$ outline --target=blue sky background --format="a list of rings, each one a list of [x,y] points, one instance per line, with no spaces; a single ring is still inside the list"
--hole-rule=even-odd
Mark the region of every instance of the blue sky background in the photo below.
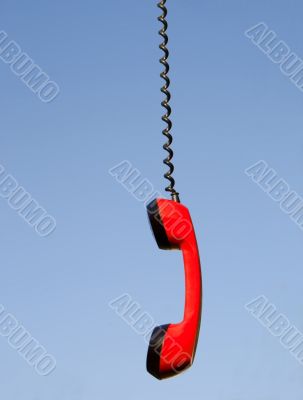
[[[144,207],[109,175],[108,169],[126,158],[161,191],[164,187],[162,158],[160,71],[160,58],[156,1],[29,1],[4,0],[1,7],[0,30],[5,30],[61,88],[60,96],[51,104],[44,104],[14,75],[6,64],[0,62],[1,92],[0,162],[57,221],[57,229],[49,238],[40,238],[1,198],[0,205],[1,267],[0,302],[57,358],[57,369],[50,377],[39,377],[8,344],[5,338],[0,338],[0,397],[7,400],[86,400],[127,398],[135,400],[161,398],[223,400],[262,400],[303,399],[303,368],[244,308],[244,304],[263,293],[302,331],[303,232],[244,173],[244,169],[262,158],[303,196],[303,95],[258,48],[244,36],[244,31],[262,20],[302,58],[302,1],[204,1],[168,2],[175,158],[177,187],[195,222],[203,266],[204,305],[201,335],[194,367],[179,378],[158,382],[145,372],[146,343],[107,306],[110,300],[126,292],[160,323],[176,322],[182,317],[184,288],[181,254],[159,251],[150,232]]]

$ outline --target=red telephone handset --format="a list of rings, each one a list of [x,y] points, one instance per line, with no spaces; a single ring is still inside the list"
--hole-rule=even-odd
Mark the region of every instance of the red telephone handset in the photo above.
[[[173,324],[163,325],[155,328],[152,334],[150,341],[147,358],[147,369],[149,373],[160,380],[174,376],[189,368],[193,363],[199,335],[202,305],[202,284],[199,252],[195,234],[189,211],[184,205],[172,200],[160,199],[156,199],[147,206],[148,214],[152,229],[159,248],[165,250],[177,249],[182,251],[184,260],[185,278],[185,308],[183,321],[177,324]]]

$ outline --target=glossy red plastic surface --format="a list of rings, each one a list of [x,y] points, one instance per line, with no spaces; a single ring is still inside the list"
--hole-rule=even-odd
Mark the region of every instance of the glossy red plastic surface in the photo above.
[[[154,233],[160,249],[178,249],[182,251],[184,263],[185,279],[185,303],[183,320],[180,323],[165,325],[165,332],[162,336],[161,345],[160,342],[157,351],[159,351],[159,362],[156,373],[149,371],[159,379],[167,378],[175,375],[183,371],[192,365],[195,355],[199,335],[202,305],[202,285],[201,270],[199,252],[194,229],[189,210],[183,205],[172,200],[158,199],[156,201],[157,216],[153,216],[163,228],[162,235],[165,234],[167,240],[166,245],[157,239],[157,233],[154,228]]]

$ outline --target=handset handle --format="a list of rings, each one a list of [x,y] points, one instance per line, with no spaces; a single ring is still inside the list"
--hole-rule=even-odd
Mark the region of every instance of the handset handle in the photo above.
[[[159,379],[169,378],[178,374],[191,366],[194,360],[199,335],[202,305],[202,284],[200,260],[198,247],[192,221],[188,209],[183,205],[171,200],[161,199],[157,199],[150,203],[147,208],[150,222],[155,238],[160,249],[169,250],[177,249],[181,250],[183,254],[185,277],[185,299],[184,316],[183,321],[177,324],[169,324],[160,326],[155,328],[151,337],[147,358],[147,370],[154,376]]]

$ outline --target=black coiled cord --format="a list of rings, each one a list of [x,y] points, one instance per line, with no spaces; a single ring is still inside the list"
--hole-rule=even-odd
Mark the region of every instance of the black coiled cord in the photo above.
[[[171,184],[165,188],[166,191],[171,193],[172,199],[180,203],[179,194],[175,189],[175,181],[172,175],[174,171],[174,166],[171,161],[173,157],[173,150],[171,149],[171,145],[173,141],[173,137],[170,133],[172,126],[172,122],[170,118],[171,112],[171,108],[169,104],[170,98],[171,100],[171,95],[168,89],[170,85],[170,80],[168,76],[169,69],[169,65],[167,61],[169,56],[169,52],[167,46],[168,41],[168,37],[166,33],[168,26],[167,20],[166,19],[167,15],[166,0],[163,0],[158,3],[158,7],[163,11],[162,15],[157,18],[163,24],[163,28],[158,32],[164,40],[159,47],[164,53],[163,57],[160,59],[160,63],[164,66],[164,71],[159,75],[165,80],[165,85],[161,88],[161,92],[167,97],[162,101],[161,105],[166,109],[166,113],[162,116],[162,120],[167,124],[167,127],[162,131],[163,135],[167,138],[167,142],[162,147],[168,152],[168,156],[164,159],[163,163],[169,167],[169,170],[163,175]]]

